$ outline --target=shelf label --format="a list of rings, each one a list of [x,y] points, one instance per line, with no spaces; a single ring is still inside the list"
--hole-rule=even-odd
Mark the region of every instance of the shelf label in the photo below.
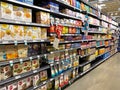
[[[10,43],[7,41],[2,41],[3,45],[4,44]]]
[[[21,78],[20,74],[19,76],[16,76],[15,79],[17,79]]]
[[[15,43],[13,44],[18,45],[18,42],[16,41],[13,42]]]
[[[35,70],[34,69],[33,73],[37,73],[39,71]]]
[[[9,61],[11,68],[13,65],[13,61]]]
[[[23,63],[23,59],[22,59],[19,60],[21,65]]]
[[[25,45],[27,45],[27,40],[24,40]]]
[[[40,58],[39,54],[38,56],[37,56],[39,60]]]
[[[41,40],[41,42],[44,42],[46,40]]]
[[[30,57],[30,61],[31,60],[34,58]]]
[[[44,81],[43,84],[46,84],[46,81]]]
[[[37,40],[33,40],[33,42],[37,42]]]
[[[52,81],[53,81],[53,77],[52,79],[49,80]]]

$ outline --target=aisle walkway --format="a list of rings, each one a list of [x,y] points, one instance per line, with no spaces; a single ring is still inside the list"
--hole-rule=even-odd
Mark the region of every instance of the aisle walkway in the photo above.
[[[70,86],[64,90],[120,90],[120,53],[117,53],[117,54],[113,56],[113,57],[109,59],[93,70],[78,80]]]

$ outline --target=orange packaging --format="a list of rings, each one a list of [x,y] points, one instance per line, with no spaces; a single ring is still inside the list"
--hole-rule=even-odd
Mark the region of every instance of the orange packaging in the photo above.
[[[85,10],[85,6],[84,3],[81,3],[81,9],[84,10]]]
[[[16,59],[18,57],[17,46],[13,45],[6,45],[5,48],[6,52],[6,56],[7,60]]]
[[[23,8],[24,16],[23,17],[25,22],[32,22],[32,10],[27,8]]]

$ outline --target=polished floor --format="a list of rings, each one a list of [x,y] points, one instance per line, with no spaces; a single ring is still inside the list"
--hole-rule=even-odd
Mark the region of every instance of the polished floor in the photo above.
[[[120,90],[120,53],[118,53],[116,54],[106,61],[90,72],[78,80],[70,86],[64,90]]]

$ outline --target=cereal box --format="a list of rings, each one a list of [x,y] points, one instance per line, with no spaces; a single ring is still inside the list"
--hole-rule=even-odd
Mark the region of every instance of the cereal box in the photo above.
[[[8,24],[1,24],[1,36],[2,34],[1,39],[4,40],[14,40],[15,36],[15,34],[13,30],[13,26]]]
[[[13,64],[13,74],[14,76],[17,75],[21,74],[23,72],[22,65],[19,63],[15,63],[17,64]]]
[[[27,89],[28,87],[32,86],[32,77],[27,77],[26,80],[27,83],[26,84]]]
[[[13,83],[7,86],[7,90],[18,90],[17,82]]]
[[[30,61],[26,61],[25,63],[24,61],[22,67],[23,65],[23,71],[24,73],[30,71],[31,69],[31,62]]]
[[[24,79],[19,81],[18,82],[18,90],[25,90],[27,88],[26,85],[28,82],[27,83],[26,79]]]
[[[18,47],[18,57],[21,58],[29,56],[27,54],[28,50],[28,46],[27,46],[23,44],[19,44]]]
[[[27,8],[23,8],[24,14],[24,16],[23,17],[25,22],[32,22],[32,10]]]
[[[45,71],[41,71],[40,74],[40,80],[42,81],[47,80],[48,77],[46,69]]]
[[[38,74],[34,76],[33,77],[33,86],[37,86],[39,84],[40,80],[39,74]]]
[[[25,20],[23,18],[23,8],[18,6],[13,6],[13,13],[14,17],[13,15],[14,19],[14,20],[21,21]]]
[[[13,25],[13,31],[15,36],[14,39],[17,40],[24,40],[24,33],[23,26],[15,25]]]
[[[0,81],[3,80],[4,80],[4,71],[3,67],[0,67]]]
[[[32,70],[38,69],[40,66],[39,60],[32,60]]]
[[[5,46],[4,45],[0,45],[0,61],[2,61],[6,60],[6,55]]]
[[[18,56],[17,46],[13,45],[7,45],[5,46],[6,54],[6,59],[8,60],[12,59],[16,59]]]
[[[32,40],[38,40],[39,38],[40,29],[39,31],[40,28],[38,27],[32,27]]]
[[[0,2],[0,18],[7,19],[13,19],[13,5],[5,2]]]
[[[24,39],[27,40],[32,40],[32,27],[28,26],[24,26]]]
[[[47,28],[41,28],[41,39],[47,39]]]
[[[4,79],[6,79],[12,76],[12,70],[9,64],[8,66],[4,66],[3,69]]]

